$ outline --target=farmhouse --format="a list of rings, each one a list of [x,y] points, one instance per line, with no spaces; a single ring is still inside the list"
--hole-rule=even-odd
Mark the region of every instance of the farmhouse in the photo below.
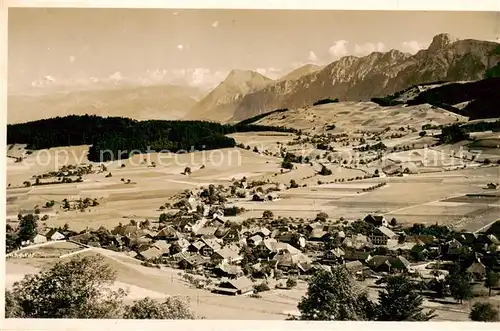
[[[237,279],[239,276],[243,276],[243,272],[240,266],[232,265],[230,265],[226,263],[221,263],[214,267],[213,272],[217,277],[227,277],[233,279]]]
[[[239,253],[239,252],[234,249],[227,246],[217,251],[212,254],[211,259],[211,260],[214,264],[227,263],[231,264],[232,263],[236,263],[241,262],[242,258],[242,257]]]
[[[142,251],[141,251],[138,253],[138,257],[145,261],[147,261],[155,259],[161,257],[161,255],[164,253],[160,249],[154,246]]]
[[[345,254],[345,252],[340,248],[335,248],[327,251],[324,256],[324,260],[327,261],[337,261],[343,258]]]
[[[234,280],[229,280],[220,282],[218,286],[214,290],[215,293],[230,295],[244,295],[248,294],[253,293],[253,284],[251,280],[246,277],[241,277]]]
[[[369,238],[372,243],[376,245],[387,245],[388,240],[396,238],[397,236],[393,231],[388,228],[384,226],[381,226],[377,228],[370,234]]]
[[[38,244],[42,243],[47,242],[47,237],[43,235],[39,234],[38,234],[33,238],[33,242],[34,244]]]
[[[368,214],[363,220],[366,222],[375,226],[384,226],[386,227],[390,224],[389,223],[385,218],[384,216],[380,215],[376,215]]]
[[[57,229],[50,229],[45,235],[46,238],[50,240],[61,240],[65,239],[65,236],[59,232],[58,233]]]

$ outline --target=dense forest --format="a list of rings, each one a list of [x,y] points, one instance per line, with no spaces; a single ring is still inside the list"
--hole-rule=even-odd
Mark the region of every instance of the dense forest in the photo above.
[[[249,118],[242,121],[237,124],[238,125],[248,125],[253,123],[259,120],[272,114],[278,113],[282,113],[288,111],[287,107],[283,109],[279,109],[268,112],[263,113]]]
[[[500,77],[495,77],[491,73],[491,77],[483,80],[464,83],[452,83],[427,90],[421,93],[413,99],[406,102],[409,105],[429,104],[468,117],[472,120],[476,119],[495,118],[500,117],[500,108],[497,106],[500,102]],[[382,106],[392,106],[402,104],[405,102],[395,100],[409,89],[405,89],[392,95],[381,98],[373,98],[372,101]],[[463,109],[459,109],[453,106],[463,102],[469,102]]]
[[[235,140],[225,135],[237,132],[269,131],[292,132],[295,130],[281,127],[242,124],[230,125],[201,121],[164,121],[158,120],[138,121],[127,118],[115,117],[102,117],[94,115],[85,115],[81,116],[71,115],[70,116],[51,118],[26,123],[7,125],[7,144],[22,143],[28,144],[29,149],[43,149],[61,146],[82,145],[91,145],[88,157],[90,161],[102,162],[114,159],[124,159],[130,157],[133,150],[142,152],[167,150],[171,152],[177,152],[181,150],[205,150],[221,148],[235,147]],[[110,151],[113,155],[109,153],[101,153],[101,151]]]

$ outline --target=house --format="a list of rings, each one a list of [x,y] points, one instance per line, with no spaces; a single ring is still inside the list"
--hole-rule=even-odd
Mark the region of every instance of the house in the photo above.
[[[243,272],[241,267],[240,266],[225,264],[227,263],[222,263],[213,268],[213,273],[218,277],[227,277],[233,279],[237,279],[238,277],[243,276]]]
[[[258,194],[254,194],[252,197],[252,201],[259,202],[261,202],[265,201],[264,197],[262,195]]]
[[[189,207],[189,211],[191,212],[195,212],[196,211],[198,206],[198,202],[196,198],[194,196],[190,196],[187,201]]]
[[[225,263],[230,264],[235,264],[241,262],[242,258],[237,249],[230,247],[227,246],[213,253],[210,258],[211,258],[211,262],[215,264]]]
[[[310,232],[316,229],[320,229],[323,230],[324,226],[319,222],[316,222],[306,225],[305,229],[309,232]]]
[[[398,257],[394,257],[389,260],[391,267],[391,271],[406,273],[413,273],[414,271],[410,263],[405,257],[401,256],[396,256]]]
[[[349,251],[345,251],[343,258],[346,261],[356,261],[365,262],[371,258],[371,256],[369,252],[358,251],[354,251],[348,250]]]
[[[492,189],[494,190],[498,188],[498,184],[492,183],[488,183],[487,185],[487,189]]]
[[[253,247],[257,246],[261,241],[262,243],[263,238],[259,235],[255,235],[247,239],[247,242],[248,246]]]
[[[258,235],[263,238],[269,237],[271,233],[271,231],[265,227],[261,227],[257,229],[256,230],[253,234],[256,235]]]
[[[469,232],[459,232],[454,235],[454,239],[455,239],[461,243],[463,245],[465,245],[470,246],[474,244],[477,238],[475,233]]]
[[[159,249],[162,253],[163,254],[168,253],[170,249],[171,244],[164,240],[160,240],[155,242],[151,245],[151,247],[155,247]]]
[[[261,258],[267,258],[271,256],[272,254],[276,252],[275,248],[275,244],[278,242],[275,239],[271,238],[266,238],[261,241],[258,245],[254,247],[253,252],[256,257]]]
[[[208,261],[201,256],[199,255],[192,255],[186,258],[181,258],[181,259],[178,263],[179,268],[187,270],[192,270],[200,268],[204,265],[208,263]]]
[[[273,244],[274,252],[278,253],[283,251],[288,252],[292,254],[297,254],[301,253],[301,251],[288,243],[276,242],[277,243]]]
[[[205,226],[208,221],[206,218],[203,218],[197,221],[191,226],[191,230],[194,234],[198,234],[198,231],[205,227]]]
[[[243,239],[239,230],[235,227],[230,227],[232,228],[224,228],[223,230],[219,231],[219,229],[217,230],[215,234],[214,234],[216,238],[223,239],[224,243],[239,242]],[[221,232],[223,232],[223,236],[219,236]]]
[[[220,282],[218,286],[214,290],[215,293],[230,295],[244,295],[253,293],[253,285],[252,281],[248,278],[243,276],[238,278],[234,280],[229,280]]]
[[[306,272],[309,268],[305,270],[304,266],[308,266],[312,265],[312,261],[303,253],[292,253],[288,251],[281,251],[276,254],[271,262],[270,266],[281,270],[288,271],[293,268],[303,269],[301,270]]]
[[[196,236],[198,237],[209,238],[215,238],[215,233],[217,229],[214,227],[203,227],[196,232]]]
[[[433,235],[413,235],[407,237],[406,241],[413,242],[414,242],[419,245],[424,246],[432,246],[439,245],[437,238]]]
[[[220,219],[221,218],[217,218],[209,220],[206,224],[207,227],[213,227],[217,229],[223,227],[225,225],[225,221]]]
[[[190,243],[187,239],[183,238],[180,238],[180,239],[172,243],[172,244],[170,247],[170,252],[171,254],[175,254],[180,252],[184,252],[188,251],[190,244]]]
[[[273,192],[267,194],[267,200],[270,201],[275,201],[279,200],[279,195],[277,193]]]
[[[342,244],[348,248],[350,248],[356,250],[360,250],[366,248],[370,248],[372,245],[370,241],[367,236],[360,234],[358,234],[352,237],[347,237],[343,240]]]
[[[475,279],[480,280],[482,280],[486,274],[486,267],[479,259],[475,259],[466,269],[469,273],[473,275]]]
[[[65,239],[65,236],[62,234],[56,229],[50,229],[45,235],[45,237],[49,240],[61,240]]]
[[[219,243],[216,240],[212,239],[208,239],[202,238],[201,241],[203,242],[203,246],[199,249],[199,254],[200,254],[205,257],[210,257],[214,252],[219,250],[221,247]]]
[[[384,226],[379,226],[381,227],[376,228],[369,236],[370,241],[375,245],[387,245],[388,241],[389,240],[397,238],[397,236],[393,231],[388,228]]]
[[[180,233],[171,226],[167,226],[163,228],[156,234],[155,239],[161,240],[174,241],[179,239],[183,236]]]
[[[327,241],[331,238],[331,234],[328,232],[327,232],[320,228],[316,228],[311,231],[308,238],[309,241]]]
[[[390,260],[391,258],[390,256],[382,255],[375,255],[367,261],[367,264],[373,272],[390,272],[391,266]]]
[[[306,244],[306,238],[301,234],[296,232],[289,231],[285,232],[284,232],[279,235],[278,234],[277,241],[290,244],[294,244],[299,247],[304,248]]]
[[[375,215],[369,214],[362,220],[377,227],[382,226],[388,227],[389,223],[385,218],[384,216],[380,215]]]
[[[188,247],[188,251],[192,253],[199,253],[201,249],[201,248],[205,246],[205,244],[202,240],[198,240],[194,242]]]
[[[458,255],[461,253],[463,245],[457,240],[455,239],[453,239],[447,243],[447,254],[450,255]]]
[[[33,239],[34,240],[32,240],[34,244],[38,244],[42,243],[47,242],[47,237],[41,234],[37,234]]]
[[[342,249],[337,247],[329,250],[325,252],[324,259],[326,261],[338,261],[342,259],[344,257],[345,253]]]
[[[163,251],[158,248],[154,246],[151,247],[143,251],[139,251],[138,253],[138,257],[145,261],[148,261],[153,260],[162,256],[163,252]]]
[[[356,274],[354,273],[362,272],[364,269],[365,268],[362,262],[358,261],[351,261],[344,264],[344,265],[349,272]]]

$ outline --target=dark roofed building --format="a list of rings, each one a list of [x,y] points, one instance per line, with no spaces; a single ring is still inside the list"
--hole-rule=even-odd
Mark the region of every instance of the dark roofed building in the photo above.
[[[249,278],[245,277],[241,277],[234,280],[229,280],[220,282],[218,286],[214,290],[215,293],[230,295],[242,295],[249,294],[253,293],[253,283]]]

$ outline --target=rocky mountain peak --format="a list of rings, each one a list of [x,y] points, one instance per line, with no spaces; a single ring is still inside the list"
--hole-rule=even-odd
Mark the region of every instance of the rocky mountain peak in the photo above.
[[[435,35],[428,49],[428,51],[433,52],[437,51],[459,40],[446,33]]]

